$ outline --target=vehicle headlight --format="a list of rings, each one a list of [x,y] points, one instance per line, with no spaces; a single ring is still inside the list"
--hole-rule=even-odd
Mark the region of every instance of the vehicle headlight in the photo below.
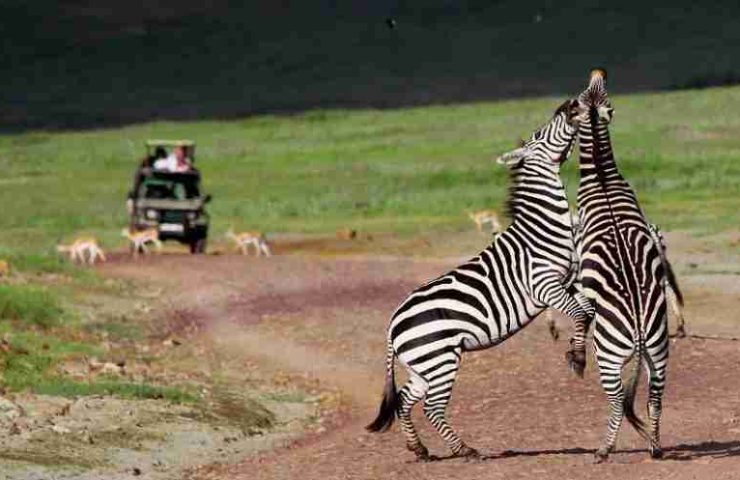
[[[192,221],[196,219],[198,215],[197,214],[196,212],[188,212],[187,215],[188,220]]]
[[[152,209],[150,209],[146,211],[146,216],[147,218],[152,220],[156,220],[158,217],[157,211]]]

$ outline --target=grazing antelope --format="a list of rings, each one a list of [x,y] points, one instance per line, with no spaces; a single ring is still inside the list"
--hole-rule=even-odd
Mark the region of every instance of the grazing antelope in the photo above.
[[[336,236],[338,239],[345,240],[353,240],[357,238],[357,231],[353,229],[347,227],[336,231]]]
[[[98,258],[102,261],[106,261],[105,254],[95,238],[91,237],[83,237],[76,239],[71,245],[57,245],[57,251],[61,253],[68,253],[71,261],[74,263],[86,263],[92,266]]]
[[[235,233],[231,228],[226,233],[227,237],[233,240],[237,245],[242,255],[248,255],[250,245],[254,246],[257,257],[263,254],[266,256],[271,256],[271,252],[264,233],[257,231]]]
[[[6,260],[0,260],[0,277],[4,277],[9,276],[10,272],[10,263]]]
[[[158,252],[161,252],[162,248],[162,243],[159,239],[159,234],[157,228],[150,228],[139,231],[134,231],[124,228],[121,233],[123,237],[127,238],[130,242],[134,257],[138,256],[139,252],[146,254],[148,253],[147,244],[154,244]]]
[[[468,215],[471,219],[476,225],[479,232],[482,232],[483,225],[487,223],[490,224],[492,234],[500,233],[502,229],[501,225],[499,221],[498,216],[496,212],[492,210],[481,210],[476,212],[468,212]]]

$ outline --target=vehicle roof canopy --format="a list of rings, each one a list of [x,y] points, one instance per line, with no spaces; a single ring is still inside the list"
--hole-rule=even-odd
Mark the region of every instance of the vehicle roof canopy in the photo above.
[[[179,146],[186,147],[195,147],[195,141],[183,139],[179,140],[151,139],[145,142],[145,145],[150,148],[151,147],[163,146],[170,147],[175,147]]]

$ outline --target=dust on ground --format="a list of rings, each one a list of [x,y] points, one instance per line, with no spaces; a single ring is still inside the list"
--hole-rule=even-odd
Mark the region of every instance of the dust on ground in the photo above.
[[[68,412],[81,426],[84,416],[99,415],[96,428],[134,428],[130,445],[103,448],[106,436],[100,436],[100,456],[97,443],[83,448],[89,461],[114,458],[93,477],[85,467],[65,478],[127,478],[137,464],[144,479],[379,478],[400,475],[428,478],[568,478],[591,476],[609,478],[740,478],[740,342],[691,338],[673,341],[662,431],[667,460],[650,463],[642,441],[625,425],[617,451],[607,465],[591,465],[591,455],[603,436],[608,407],[591,361],[584,381],[571,377],[562,358],[566,344],[550,340],[546,326],[538,322],[499,347],[465,356],[450,411],[453,423],[468,442],[489,456],[478,463],[452,459],[426,464],[414,462],[397,427],[385,435],[367,434],[363,428],[374,416],[383,382],[385,330],[390,313],[411,289],[460,262],[489,240],[484,236],[451,233],[405,242],[395,237],[352,240],[309,238],[279,240],[272,258],[234,256],[226,249],[210,256],[164,255],[133,261],[119,256],[100,269],[105,275],[146,285],[158,300],[157,307],[162,322],[160,340],[177,336],[188,348],[171,348],[168,366],[227,393],[226,398],[256,393],[267,408],[278,413],[284,426],[258,436],[199,418],[195,407],[166,405],[159,401],[135,402],[109,399],[82,399]],[[687,300],[685,315],[689,333],[740,337],[740,324],[731,316],[740,306],[740,266],[735,235],[696,238],[686,233],[668,234],[670,253]],[[86,445],[77,425],[50,415],[71,433],[58,433],[47,424],[42,434],[60,443]],[[445,454],[444,447],[418,411],[414,419],[433,454]],[[122,413],[132,409],[139,420],[124,421]],[[46,449],[28,443],[31,452]],[[301,255],[286,255],[294,247]]]

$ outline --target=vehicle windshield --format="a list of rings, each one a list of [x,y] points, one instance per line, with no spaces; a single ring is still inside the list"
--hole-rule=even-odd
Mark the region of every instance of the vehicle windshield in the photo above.
[[[173,176],[169,178],[161,176],[153,176],[144,180],[139,187],[137,194],[137,198],[158,199],[166,199],[183,200],[197,198],[200,196],[198,178],[188,178],[184,176]]]

